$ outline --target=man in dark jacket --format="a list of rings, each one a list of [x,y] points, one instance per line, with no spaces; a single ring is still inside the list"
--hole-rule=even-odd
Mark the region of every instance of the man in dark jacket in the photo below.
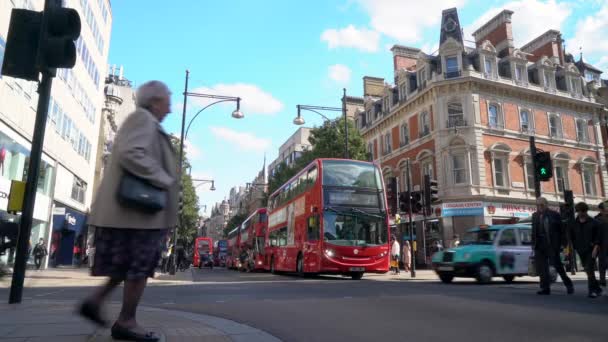
[[[595,261],[600,248],[599,239],[600,223],[596,220],[588,215],[588,205],[582,201],[576,204],[575,209],[577,216],[575,223],[572,227],[571,235],[574,248],[578,253],[588,278],[588,296],[593,299],[602,294],[602,291],[595,276]]]
[[[541,290],[537,292],[540,295],[549,295],[551,280],[549,269],[549,265],[553,265],[560,276],[567,290],[568,295],[574,293],[573,283],[566,273],[560,257],[560,251],[562,247],[566,245],[567,240],[562,228],[562,224],[560,214],[548,208],[548,202],[544,197],[539,197],[536,202],[537,204],[537,210],[532,217],[532,245],[534,253],[535,264],[540,278],[540,286]]]
[[[608,267],[608,201],[603,201],[605,202],[600,203],[598,207],[600,210],[600,214],[596,218],[600,223],[600,228],[599,237],[600,245],[598,258],[599,258],[598,262],[599,272],[600,277],[599,282],[600,286],[606,287],[606,271]]]

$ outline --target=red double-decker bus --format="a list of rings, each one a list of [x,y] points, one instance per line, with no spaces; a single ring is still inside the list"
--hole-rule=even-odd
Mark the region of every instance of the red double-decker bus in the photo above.
[[[376,164],[361,161],[337,159],[316,159],[270,196],[268,226],[265,254],[267,269],[274,273],[278,271],[295,272],[299,274],[340,274],[350,276],[354,279],[360,279],[365,272],[378,273],[387,273],[389,268],[389,229],[386,196],[380,170]]]
[[[209,237],[199,237],[195,239],[194,251],[193,256],[193,266],[196,267],[208,266],[213,267],[213,240]]]
[[[243,251],[247,251],[249,256],[247,262],[253,265],[245,265],[248,267],[241,266],[250,270],[264,270],[264,263],[265,237],[268,223],[267,216],[267,208],[261,208],[254,211],[241,225],[239,244],[239,256]]]
[[[238,250],[240,241],[239,242],[240,233],[239,235],[240,226],[239,226],[229,231],[227,238],[226,264],[226,269],[232,269],[237,267],[238,263],[238,258],[239,254]]]

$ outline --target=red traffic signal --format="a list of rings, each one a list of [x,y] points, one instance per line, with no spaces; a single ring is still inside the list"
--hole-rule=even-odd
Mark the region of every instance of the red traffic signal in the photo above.
[[[40,27],[42,20],[42,13],[23,9],[12,9],[8,31],[5,51],[1,74],[7,76],[33,81],[38,81],[39,77],[39,72],[36,66],[36,57],[40,36]]]
[[[74,41],[80,36],[81,28],[81,22],[80,17],[77,11],[73,9],[48,5],[43,14],[40,44],[38,52],[38,65],[41,70],[53,68],[73,68],[76,62],[76,47]]]

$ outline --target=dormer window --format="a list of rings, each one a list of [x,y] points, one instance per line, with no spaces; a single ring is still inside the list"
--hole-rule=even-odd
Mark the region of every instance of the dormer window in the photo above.
[[[387,115],[389,112],[389,100],[388,96],[385,96],[383,99],[383,110]]]
[[[494,70],[495,58],[490,56],[485,56],[484,59],[484,69],[483,71],[485,76],[490,78],[493,77],[494,73]]]
[[[399,85],[399,100],[402,101],[406,100],[407,88],[406,84],[404,81],[403,83]]]
[[[546,89],[554,89],[555,87],[555,73],[552,71],[546,69],[542,70],[541,70],[543,78],[543,87]]]
[[[426,76],[426,70],[425,68],[421,68],[418,72],[418,80],[419,88],[424,88],[424,87],[426,84],[427,77]]]
[[[455,55],[451,56],[449,56],[445,58],[446,68],[446,78],[460,77],[460,71],[458,61],[458,57]]]
[[[570,91],[571,93],[576,95],[581,93],[580,79],[578,77],[572,76],[570,78]]]
[[[526,70],[524,65],[520,64],[516,64],[515,67],[515,80],[518,82],[525,83],[526,81]]]

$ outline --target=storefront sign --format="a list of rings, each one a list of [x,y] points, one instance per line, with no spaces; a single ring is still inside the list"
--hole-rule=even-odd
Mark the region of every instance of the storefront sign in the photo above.
[[[442,205],[441,216],[445,217],[458,216],[480,216],[484,214],[484,206],[483,202],[459,202],[455,203],[445,203]]]
[[[536,210],[536,206],[528,204],[499,203],[489,202],[485,204],[485,216],[508,217],[516,217],[523,218],[531,216]]]

